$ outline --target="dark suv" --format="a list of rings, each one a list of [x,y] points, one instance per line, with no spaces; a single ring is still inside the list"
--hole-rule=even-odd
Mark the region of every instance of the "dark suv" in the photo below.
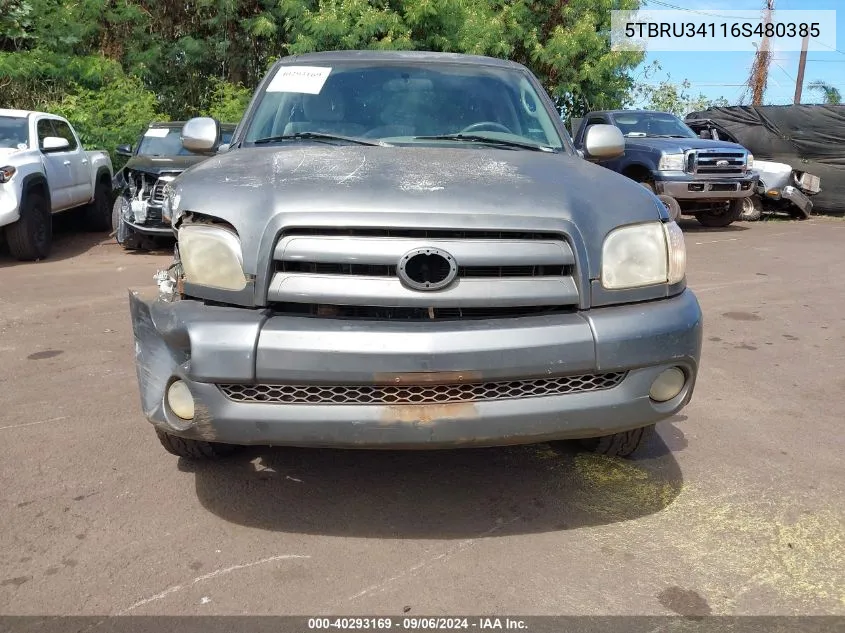
[[[171,225],[162,218],[161,206],[164,199],[165,186],[188,168],[213,155],[190,152],[183,147],[181,141],[181,132],[184,122],[155,122],[150,124],[146,130],[139,138],[134,148],[128,144],[117,147],[116,154],[130,158],[125,166],[115,174],[113,184],[116,195],[112,213],[112,225],[118,242],[126,249],[152,248],[156,236],[173,237]],[[225,146],[231,139],[236,126],[232,124],[220,124],[220,143]]]

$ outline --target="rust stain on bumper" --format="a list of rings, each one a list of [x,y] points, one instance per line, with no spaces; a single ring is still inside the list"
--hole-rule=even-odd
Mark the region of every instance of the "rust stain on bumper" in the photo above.
[[[419,404],[393,405],[385,407],[381,417],[381,422],[385,424],[400,423],[425,425],[443,419],[467,419],[478,418],[479,414],[476,404],[472,402],[460,402],[447,404]]]

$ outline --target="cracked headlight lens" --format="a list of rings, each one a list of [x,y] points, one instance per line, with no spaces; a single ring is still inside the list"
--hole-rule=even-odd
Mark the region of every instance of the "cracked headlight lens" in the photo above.
[[[178,232],[178,244],[181,261],[186,281],[199,285],[234,291],[241,290],[246,287],[246,280],[243,270],[242,252],[239,237],[232,231],[225,228],[206,225],[188,225],[180,228]]]

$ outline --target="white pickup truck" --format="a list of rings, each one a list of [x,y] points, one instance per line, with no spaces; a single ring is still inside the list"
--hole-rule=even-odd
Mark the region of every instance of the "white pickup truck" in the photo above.
[[[85,207],[86,228],[100,231],[111,230],[112,163],[106,151],[84,151],[75,131],[63,117],[41,112],[0,109],[0,232],[4,232],[12,256],[22,260],[45,259],[49,254],[52,241],[52,214],[74,208]]]

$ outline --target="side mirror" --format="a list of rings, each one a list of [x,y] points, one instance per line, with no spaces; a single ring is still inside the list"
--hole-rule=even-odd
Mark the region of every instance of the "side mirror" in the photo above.
[[[46,152],[57,151],[61,151],[71,147],[69,142],[66,138],[48,136],[43,139],[41,149]]]
[[[116,154],[120,156],[127,157],[132,157],[132,146],[127,144],[122,144],[124,145],[119,145],[116,149]]]
[[[586,132],[583,143],[583,149],[585,157],[589,160],[604,159],[612,159],[623,155],[625,151],[625,140],[621,131],[616,126],[604,124],[597,124],[589,127]]]
[[[214,152],[217,148],[220,136],[220,128],[219,123],[215,119],[208,117],[197,117],[191,119],[184,124],[181,133],[181,138],[182,146],[189,151],[197,153],[203,153]]]
[[[709,129],[702,129],[699,133],[699,137],[702,139],[710,140],[712,139],[712,135]]]

